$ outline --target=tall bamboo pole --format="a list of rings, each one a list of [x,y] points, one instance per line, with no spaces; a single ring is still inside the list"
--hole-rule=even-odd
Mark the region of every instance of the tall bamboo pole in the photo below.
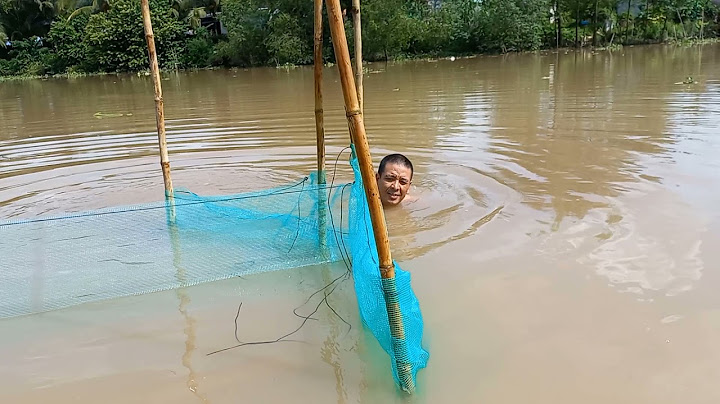
[[[341,12],[340,0],[326,0],[328,15],[336,61],[340,74],[347,119],[351,135],[354,140],[362,178],[369,207],[372,225],[379,258],[379,268],[382,279],[383,289],[393,343],[393,348],[401,386],[406,392],[413,392],[415,387],[412,375],[412,366],[407,360],[404,326],[400,310],[397,291],[395,284],[395,270],[391,255],[388,234],[384,214],[374,173],[373,165],[365,130],[362,113],[360,109]]]
[[[156,111],[156,120],[160,153],[161,166],[163,177],[166,196],[173,197],[173,187],[170,172],[170,167],[165,128],[163,99],[159,69],[158,64],[153,31],[151,21],[149,4],[149,0],[141,0],[141,6],[145,35],[148,48],[148,53],[153,83],[154,87]]]
[[[324,126],[324,119],[322,89],[323,63],[322,45],[323,41],[322,37],[323,33],[322,20],[322,0],[314,0],[314,84],[315,106],[315,118],[317,145],[317,166],[320,183],[325,183],[325,149]]]
[[[324,124],[323,99],[322,94],[323,60],[322,43],[323,45],[322,6],[322,0],[314,0],[314,84],[315,106],[315,117],[317,148],[317,158],[318,184],[326,184],[325,160],[326,158]],[[325,252],[327,244],[326,227],[327,196],[325,187],[321,186],[318,189],[318,235],[321,251]]]
[[[360,4],[360,0],[352,0],[354,35],[355,65],[356,73],[355,71],[356,79],[356,89],[358,96],[359,108],[360,112],[364,114],[364,100],[363,77],[363,69],[362,42],[361,25]]]

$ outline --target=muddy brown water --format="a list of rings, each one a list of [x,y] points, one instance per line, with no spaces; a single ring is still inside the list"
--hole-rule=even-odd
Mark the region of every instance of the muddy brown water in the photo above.
[[[237,336],[246,341],[274,339],[299,325],[291,311],[324,282],[314,268],[269,273],[178,290],[88,304],[42,314],[0,320],[0,402],[15,403],[231,403],[242,402],[353,403],[397,402],[530,403],[720,403],[720,270],[720,45],[687,47],[650,46],[611,52],[563,52],[370,65],[365,81],[366,123],[374,159],[395,151],[409,155],[417,169],[412,191],[420,200],[387,213],[394,256],[410,273],[423,311],[430,362],[419,374],[419,394],[409,399],[394,391],[387,358],[359,326],[351,283],[346,281],[331,299],[352,329],[326,309],[287,342],[245,347],[213,355],[207,353],[235,343],[234,317],[242,300]],[[0,83],[0,218],[25,218],[157,200],[162,197],[151,81],[147,76],[125,75]],[[202,194],[224,194],[281,185],[311,172],[315,163],[312,69],[260,69],[165,73],[164,85],[169,145],[174,183]],[[325,69],[325,101],[329,170],[348,141],[336,69]],[[341,155],[337,178],[349,179],[350,171]]]

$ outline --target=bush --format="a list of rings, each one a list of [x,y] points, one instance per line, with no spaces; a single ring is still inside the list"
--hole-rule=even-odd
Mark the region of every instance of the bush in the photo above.
[[[271,63],[278,65],[289,64],[304,64],[312,61],[313,27],[313,3],[309,1],[282,0],[278,1],[262,0],[226,0],[223,4],[223,11],[220,17],[223,24],[228,30],[227,42],[218,44],[215,59],[221,59],[224,64],[244,66],[263,65]],[[324,45],[328,50],[330,41],[326,40]],[[325,28],[325,34],[328,39],[329,29]]]
[[[8,53],[8,60],[0,59],[0,76],[33,76],[44,75],[49,72],[47,66],[51,65],[53,56],[49,49],[44,47],[35,39],[29,39],[21,41],[13,41],[13,46]]]
[[[410,15],[409,28],[411,35],[411,39],[408,47],[407,52],[412,54],[427,55],[439,55],[450,51],[451,37],[451,22],[450,15],[445,8],[434,8],[427,2],[411,2],[408,7],[409,17]]]
[[[55,62],[54,71],[63,72],[72,67],[79,67],[79,70],[92,71],[97,68],[87,59],[88,48],[84,39],[85,33],[85,28],[89,20],[89,16],[85,14],[81,14],[69,21],[62,18],[53,22],[48,36],[48,41],[55,53]]]
[[[267,35],[267,24],[271,16],[269,8],[263,6],[259,0],[226,0],[223,4],[223,12],[221,16],[221,20],[228,30],[228,41],[219,46],[218,51],[226,64],[245,66],[264,64],[270,59],[264,40]]]
[[[450,35],[450,50],[456,52],[474,52],[478,50],[480,46],[479,27],[480,21],[480,7],[478,3],[473,0],[451,0],[443,4],[443,10],[448,15]]]
[[[117,0],[112,2],[112,7],[107,11],[90,16],[85,32],[84,40],[88,48],[88,56],[92,63],[96,65],[100,71],[130,71],[143,69],[148,66],[147,51],[139,2],[132,0]],[[175,65],[181,58],[183,51],[182,41],[188,28],[186,24],[174,18],[170,5],[170,0],[150,0],[153,29],[159,63],[162,67]]]
[[[481,49],[488,51],[503,51],[534,50],[541,47],[543,40],[543,19],[545,15],[547,5],[540,1],[526,0],[486,0],[481,7],[478,35],[482,40]]]
[[[211,63],[215,48],[212,40],[209,34],[206,30],[201,30],[197,35],[187,41],[184,56],[182,60],[182,65],[186,67],[197,68],[208,67]]]
[[[387,59],[392,56],[397,56],[406,52],[413,38],[415,26],[407,11],[405,0],[366,0],[362,9],[363,15],[363,53],[368,60],[381,59]]]
[[[650,20],[645,22],[642,28],[641,34],[643,39],[648,40],[658,40],[662,39],[663,29],[663,24],[659,21]]]
[[[282,13],[273,17],[268,25],[268,35],[265,42],[270,58],[276,65],[295,64],[304,64],[312,61],[312,47],[304,37],[303,31],[297,18],[286,13]]]

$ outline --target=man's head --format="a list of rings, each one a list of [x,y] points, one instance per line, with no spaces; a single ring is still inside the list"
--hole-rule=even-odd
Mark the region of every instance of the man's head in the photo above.
[[[376,176],[381,200],[384,206],[391,206],[398,205],[406,196],[411,184],[414,171],[413,166],[409,159],[401,154],[390,154],[382,159]]]

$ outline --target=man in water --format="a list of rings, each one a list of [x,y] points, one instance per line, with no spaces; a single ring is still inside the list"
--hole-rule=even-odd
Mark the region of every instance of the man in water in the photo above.
[[[403,200],[410,201],[417,199],[407,195],[409,189],[411,185],[414,172],[412,164],[408,158],[401,154],[391,154],[384,157],[381,162],[376,177],[381,200],[384,207],[398,206]]]

